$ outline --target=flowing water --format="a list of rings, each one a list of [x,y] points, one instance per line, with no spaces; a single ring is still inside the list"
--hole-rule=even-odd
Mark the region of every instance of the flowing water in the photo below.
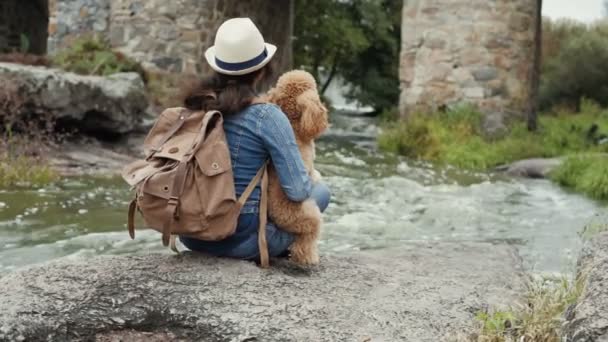
[[[333,190],[333,201],[325,215],[324,231],[320,248],[326,253],[340,254],[349,251],[399,246],[410,241],[428,240],[433,241],[484,241],[515,244],[529,269],[536,272],[561,272],[570,270],[581,246],[578,231],[603,210],[600,205],[579,195],[566,192],[548,181],[511,179],[494,175],[464,172],[451,168],[441,168],[378,152],[374,143],[378,129],[373,118],[337,114],[332,117],[333,126],[318,144],[317,167]],[[0,191],[0,275],[20,267],[63,257],[85,257],[101,254],[118,254],[157,251],[168,252],[161,247],[159,235],[151,231],[139,230],[135,241],[130,240],[126,232],[126,210],[131,194],[121,179],[70,178],[43,189]]]

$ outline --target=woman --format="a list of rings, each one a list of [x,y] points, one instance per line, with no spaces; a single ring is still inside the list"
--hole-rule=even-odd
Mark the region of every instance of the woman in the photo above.
[[[323,184],[312,184],[298,149],[293,131],[287,118],[280,108],[272,104],[256,103],[258,85],[262,83],[270,73],[268,65],[277,50],[275,46],[264,42],[262,35],[252,21],[248,18],[235,18],[222,23],[216,35],[215,44],[204,53],[208,64],[215,71],[212,76],[204,80],[187,95],[184,105],[193,110],[218,110],[224,114],[224,128],[230,149],[237,197],[244,191],[264,162],[270,159],[276,169],[283,190],[290,200],[300,202],[310,198],[314,199],[322,212],[327,208],[330,198],[329,189]],[[224,240],[216,242],[205,241],[184,237],[179,239],[189,249],[219,256],[251,260],[259,258],[258,236],[260,188],[258,186],[241,210],[235,234]],[[287,256],[289,248],[295,237],[269,222],[266,228],[267,241],[270,257]]]

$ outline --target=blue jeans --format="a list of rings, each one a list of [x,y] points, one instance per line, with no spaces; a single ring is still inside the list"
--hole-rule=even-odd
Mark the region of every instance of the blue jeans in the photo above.
[[[228,239],[233,239],[241,241],[237,245],[227,244],[222,248],[215,243],[184,237],[180,237],[180,241],[190,250],[203,252],[212,254],[217,256],[249,260],[254,260],[259,258],[258,236],[259,218],[258,213],[240,214],[238,225],[240,231],[249,232],[245,238],[234,236]],[[266,229],[266,236],[270,257],[278,257],[285,256],[289,247],[294,241],[294,235],[282,230],[271,222],[268,222]],[[314,199],[322,213],[325,211],[329,204],[331,196],[329,188],[324,183],[318,183],[313,186],[310,198]],[[227,249],[226,246],[232,246]]]

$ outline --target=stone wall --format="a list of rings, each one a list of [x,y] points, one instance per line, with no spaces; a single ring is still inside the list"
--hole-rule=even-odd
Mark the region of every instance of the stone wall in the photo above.
[[[83,34],[100,34],[105,36],[109,29],[111,8],[110,5],[111,0],[49,0],[49,12],[50,16],[48,29],[49,33],[48,46],[51,53],[70,44],[75,38]]]
[[[50,42],[53,48],[68,44],[73,35],[88,32],[100,33],[108,38],[114,47],[144,64],[148,68],[154,68],[174,72],[198,73],[207,71],[203,58],[205,49],[213,44],[214,34],[219,25],[227,18],[241,16],[250,16],[259,27],[268,42],[278,44],[281,50],[275,61],[279,70],[291,66],[292,0],[252,0],[248,1],[228,0],[178,0],[172,1],[158,0],[52,0],[52,18],[50,27],[51,35]]]
[[[401,90],[400,111],[403,116],[415,110],[434,111],[462,103],[473,103],[486,113],[499,112],[517,116],[528,112],[532,103],[534,78],[538,77],[535,72],[536,26],[538,0],[404,0],[400,73]]]
[[[5,52],[20,51],[26,47],[28,52],[38,54],[45,54],[47,49],[48,4],[46,0],[0,0],[0,52]]]

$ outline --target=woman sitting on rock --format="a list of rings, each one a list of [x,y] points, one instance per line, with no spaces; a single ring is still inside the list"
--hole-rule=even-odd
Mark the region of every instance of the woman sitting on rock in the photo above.
[[[313,198],[323,212],[327,207],[330,199],[330,192],[326,185],[319,183],[313,184],[304,165],[288,118],[277,105],[256,102],[258,86],[270,75],[269,64],[278,47],[267,43],[250,18],[236,18],[224,22],[218,30],[214,45],[206,51],[205,57],[214,73],[197,85],[186,97],[184,106],[192,110],[218,110],[224,114],[224,128],[230,151],[237,197],[242,193],[266,161],[270,159],[277,171],[282,189],[290,200],[298,202]],[[179,238],[188,249],[218,256],[251,260],[259,258],[258,236],[260,189],[259,184],[241,210],[235,234],[221,241],[204,241],[186,237]],[[285,256],[294,239],[293,235],[282,230],[270,221],[265,228],[269,253],[272,257]]]

